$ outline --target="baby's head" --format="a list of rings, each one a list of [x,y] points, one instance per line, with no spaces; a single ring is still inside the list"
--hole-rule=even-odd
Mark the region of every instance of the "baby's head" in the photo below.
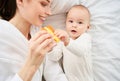
[[[66,25],[66,29],[72,39],[76,39],[77,38],[82,34],[84,33],[89,29],[90,25],[90,12],[89,11],[85,6],[81,5],[76,5],[74,6],[69,10],[67,14]]]

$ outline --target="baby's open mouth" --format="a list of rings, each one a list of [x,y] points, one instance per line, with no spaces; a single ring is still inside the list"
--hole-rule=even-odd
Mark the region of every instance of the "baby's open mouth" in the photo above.
[[[74,33],[78,31],[74,30],[71,30],[71,32],[75,32]]]

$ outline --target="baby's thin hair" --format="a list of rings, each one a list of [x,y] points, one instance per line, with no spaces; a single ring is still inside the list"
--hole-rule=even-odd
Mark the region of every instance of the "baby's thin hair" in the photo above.
[[[67,15],[72,8],[77,8],[77,7],[85,9],[88,13],[90,15],[91,15],[90,12],[86,6],[79,4],[81,5],[76,5],[72,6],[66,14]]]

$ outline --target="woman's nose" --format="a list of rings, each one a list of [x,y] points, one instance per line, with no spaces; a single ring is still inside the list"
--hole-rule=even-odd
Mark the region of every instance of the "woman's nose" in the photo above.
[[[52,8],[47,8],[46,11],[46,13],[48,16],[52,14],[51,9]]]

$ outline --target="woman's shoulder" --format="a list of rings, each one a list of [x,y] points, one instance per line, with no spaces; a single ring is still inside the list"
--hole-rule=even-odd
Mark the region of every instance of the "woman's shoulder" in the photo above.
[[[1,19],[0,18],[0,23],[7,23],[8,21]]]
[[[0,28],[4,28],[9,25],[10,26],[11,25],[8,21],[1,19],[0,20]]]

